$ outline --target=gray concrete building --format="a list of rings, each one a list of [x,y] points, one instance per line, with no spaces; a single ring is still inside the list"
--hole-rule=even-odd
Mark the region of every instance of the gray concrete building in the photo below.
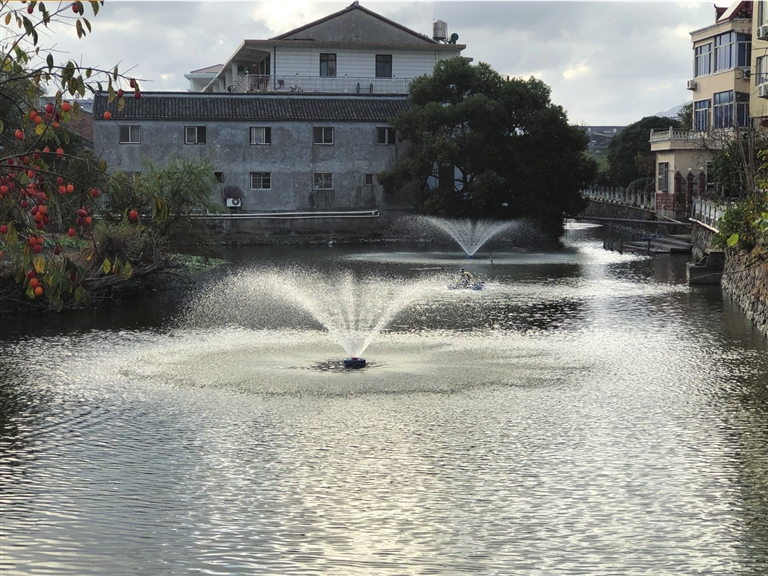
[[[211,158],[220,184],[217,193],[222,204],[242,219],[251,218],[251,229],[369,230],[386,228],[396,217],[415,210],[416,195],[407,190],[385,195],[375,175],[393,164],[408,143],[398,143],[389,120],[408,107],[408,86],[415,77],[431,73],[438,60],[460,55],[465,46],[456,44],[457,35],[447,39],[447,24],[435,21],[433,38],[414,32],[355,3],[340,11],[269,40],[245,40],[226,63],[190,73],[190,92],[143,92],[139,100],[127,93],[122,111],[102,93],[94,98],[94,149],[113,167],[128,172],[140,172],[147,157],[162,165],[171,155]]]

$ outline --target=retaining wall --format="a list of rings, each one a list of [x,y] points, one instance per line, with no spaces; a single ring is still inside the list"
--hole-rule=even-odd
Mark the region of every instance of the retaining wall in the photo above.
[[[742,253],[738,255],[730,255],[726,258],[725,267],[722,279],[722,286],[726,295],[739,306],[745,314],[764,335],[768,337],[768,261],[755,265],[749,263],[747,254]]]
[[[686,225],[672,226],[665,224],[654,225],[653,222],[658,218],[653,210],[597,200],[593,199],[579,217],[586,219],[590,217],[609,218],[614,218],[628,220],[644,220],[648,223],[615,222],[610,224],[612,228],[642,235],[650,234],[659,235],[686,234],[690,232],[690,227]]]

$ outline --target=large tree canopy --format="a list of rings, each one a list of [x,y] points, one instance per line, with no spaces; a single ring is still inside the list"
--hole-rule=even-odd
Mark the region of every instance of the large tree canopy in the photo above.
[[[655,164],[650,146],[650,129],[661,131],[679,127],[680,123],[677,119],[653,116],[649,116],[627,126],[619,134],[612,138],[607,148],[606,156],[608,163],[608,178],[612,184],[620,186],[627,186],[636,179],[652,177]]]
[[[378,175],[387,193],[409,184],[416,184],[421,192],[420,210],[425,213],[449,217],[492,218],[533,218],[544,224],[548,231],[562,232],[563,214],[578,213],[584,206],[578,190],[596,176],[596,163],[585,155],[588,139],[582,129],[569,125],[564,109],[550,102],[550,88],[538,79],[505,79],[484,63],[474,66],[459,57],[441,61],[436,65],[433,75],[417,78],[410,87],[411,109],[390,120],[400,140],[409,142],[410,146],[391,168]]]

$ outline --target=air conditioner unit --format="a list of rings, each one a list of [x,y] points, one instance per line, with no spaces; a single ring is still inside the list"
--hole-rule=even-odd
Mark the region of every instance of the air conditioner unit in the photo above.
[[[226,206],[230,208],[237,208],[241,207],[242,203],[242,199],[238,197],[229,197],[231,198],[226,198]]]
[[[761,98],[768,98],[768,83],[763,83],[765,84],[760,84],[758,87],[758,96]]]
[[[760,39],[764,40],[768,40],[768,25],[762,25],[764,26],[759,26],[757,29],[757,38]]]
[[[697,87],[697,84],[695,80],[688,80],[687,83],[687,89],[689,90],[693,90],[695,91]]]

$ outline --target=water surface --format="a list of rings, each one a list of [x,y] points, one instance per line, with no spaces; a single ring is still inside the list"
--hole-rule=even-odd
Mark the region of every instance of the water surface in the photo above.
[[[341,247],[236,249],[223,254],[233,263],[223,286],[212,277],[204,299],[188,305],[157,297],[107,314],[79,313],[58,318],[2,321],[0,368],[0,572],[11,575],[166,574],[765,574],[768,570],[768,352],[765,340],[716,288],[684,285],[684,256],[647,257],[605,252],[595,232],[571,229],[563,251],[543,253],[510,250],[469,260],[448,251]],[[341,270],[430,283],[425,296],[401,311],[366,350],[369,368],[344,372],[337,363],[346,353],[317,319],[303,310],[254,296],[253,282],[268,282],[276,270],[299,265],[332,274]],[[450,291],[445,285],[462,265],[487,282],[482,292]]]

